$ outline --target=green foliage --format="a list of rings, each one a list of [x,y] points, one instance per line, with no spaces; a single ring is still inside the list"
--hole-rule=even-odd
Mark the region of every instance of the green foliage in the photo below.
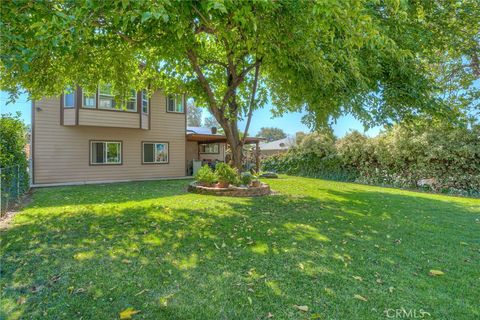
[[[21,87],[29,91],[33,98],[59,94],[68,86],[79,85],[91,91],[101,81],[112,83],[114,91],[128,92],[131,88],[161,88],[168,92],[187,91],[203,106],[208,107],[237,149],[237,121],[248,117],[250,111],[261,107],[267,102],[267,93],[271,96],[274,116],[290,111],[306,110],[305,122],[316,127],[326,125],[329,117],[335,118],[349,112],[369,125],[394,121],[420,114],[434,114],[438,116],[452,116],[451,105],[468,104],[479,90],[471,85],[478,76],[478,32],[480,5],[479,0],[449,1],[361,1],[355,0],[333,1],[236,1],[232,0],[216,1],[125,1],[37,1],[31,2],[3,1],[0,28],[3,43],[0,47],[0,86],[16,96]]]
[[[256,177],[252,174],[249,172],[242,172],[240,176],[240,182],[241,184],[246,186],[250,185],[250,184]]]
[[[197,172],[194,177],[196,181],[202,184],[209,185],[211,185],[217,181],[217,178],[215,174],[212,170],[208,165],[203,165]]]
[[[281,129],[280,128],[270,127],[262,127],[256,135],[256,137],[260,137],[266,139],[268,142],[282,139],[287,137],[286,133]]]
[[[232,184],[237,184],[238,182],[238,172],[236,168],[232,168],[232,167],[225,163],[220,162],[216,164],[215,170],[215,174],[217,178],[218,182],[222,182]]]
[[[199,107],[194,104],[193,99],[189,99],[187,102],[187,106],[186,111],[187,111],[186,115],[187,119],[187,126],[201,127],[202,125],[202,117],[203,109]]]
[[[462,126],[455,126],[441,122],[424,121],[411,125],[407,124],[397,125],[376,137],[370,138],[355,131],[335,142],[322,134],[312,134],[305,137],[300,145],[286,153],[267,158],[262,163],[263,169],[284,173],[349,181],[409,188],[421,187],[438,192],[448,192],[457,194],[476,195],[480,194],[480,130],[478,125]]]
[[[2,206],[6,204],[9,197],[17,196],[28,190],[29,186],[28,163],[25,152],[25,148],[27,141],[27,132],[26,127],[19,116],[3,115],[0,118],[0,167],[2,170],[0,177],[2,184],[2,188],[1,192],[3,201]]]

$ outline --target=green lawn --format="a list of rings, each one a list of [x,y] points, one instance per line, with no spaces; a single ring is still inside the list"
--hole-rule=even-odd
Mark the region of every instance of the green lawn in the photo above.
[[[480,318],[480,199],[459,198],[313,179],[282,176],[268,181],[280,195],[257,198],[223,198],[185,193],[188,180],[163,181],[39,189],[34,193],[33,202],[16,216],[11,226],[1,233],[1,319],[33,318],[38,319],[116,319],[121,311],[130,307],[139,311],[132,319],[263,319],[273,315],[272,319],[387,319],[386,310],[404,308],[408,311],[426,311],[425,319],[471,319]],[[442,276],[429,276],[431,269],[445,272]],[[308,306],[307,313],[294,306]]]

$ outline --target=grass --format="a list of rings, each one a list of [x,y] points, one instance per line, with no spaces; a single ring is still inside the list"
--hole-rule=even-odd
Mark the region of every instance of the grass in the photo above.
[[[386,319],[393,309],[404,308],[406,312],[428,312],[424,319],[472,319],[480,317],[480,200],[445,196],[313,179],[282,176],[268,181],[281,195],[257,198],[225,198],[185,193],[187,181],[163,181],[39,189],[34,194],[32,203],[16,216],[11,226],[1,234],[1,274],[0,319],[116,319],[121,311],[130,308],[141,311],[132,319],[263,319],[273,315],[273,319]],[[443,276],[429,276],[432,269],[444,272]],[[308,306],[308,311],[301,311],[296,306]]]

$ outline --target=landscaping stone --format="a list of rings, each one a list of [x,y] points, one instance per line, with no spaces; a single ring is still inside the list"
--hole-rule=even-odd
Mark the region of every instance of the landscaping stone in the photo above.
[[[225,196],[240,197],[254,197],[267,195],[271,194],[271,190],[268,184],[263,183],[258,187],[242,187],[230,186],[227,188],[220,188],[201,186],[195,182],[191,182],[188,187],[188,191],[190,192],[207,195]]]
[[[263,173],[258,177],[263,178],[278,178],[278,175],[276,173],[270,172],[267,172]]]

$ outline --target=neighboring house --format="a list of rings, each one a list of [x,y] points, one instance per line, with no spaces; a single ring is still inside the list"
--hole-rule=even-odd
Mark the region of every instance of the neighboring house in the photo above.
[[[279,153],[285,152],[290,148],[295,145],[295,141],[292,137],[289,137],[285,138],[269,142],[260,143],[260,151],[262,156],[268,156],[273,155]]]
[[[199,128],[195,131],[186,131],[185,97],[178,95],[170,95],[166,97],[161,91],[157,91],[149,98],[145,92],[133,92],[123,108],[119,109],[109,86],[101,86],[96,93],[90,94],[83,92],[81,88],[57,97],[44,98],[32,104],[32,184],[35,186],[55,184],[71,184],[184,177],[192,173],[190,166],[193,160],[225,161],[225,136],[209,131],[207,135],[205,129]],[[249,137],[249,143],[258,143],[259,139]]]

